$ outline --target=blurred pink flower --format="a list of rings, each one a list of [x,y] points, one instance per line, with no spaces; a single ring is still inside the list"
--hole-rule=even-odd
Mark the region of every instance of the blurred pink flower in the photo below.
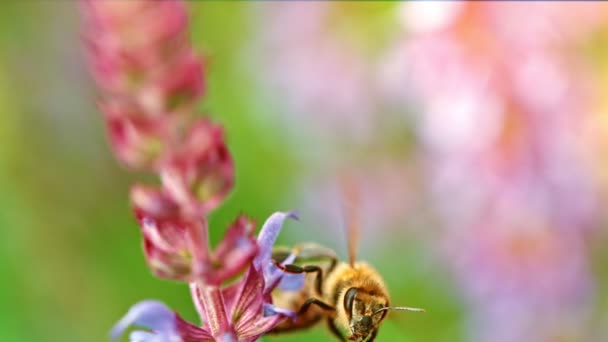
[[[329,225],[340,227],[341,217],[328,208],[339,208],[341,201],[335,190],[337,168],[343,168],[346,158],[357,175],[364,202],[361,209],[365,227],[372,229],[379,227],[398,227],[410,211],[412,203],[409,186],[414,171],[404,165],[407,155],[391,155],[390,150],[394,148],[391,138],[407,135],[408,128],[401,115],[395,115],[384,107],[378,96],[376,51],[371,52],[371,45],[360,32],[372,31],[373,20],[382,21],[383,28],[397,23],[388,22],[386,6],[376,12],[371,4],[318,2],[292,2],[265,4],[257,7],[259,29],[252,48],[255,59],[255,74],[272,101],[278,105],[278,118],[273,118],[273,123],[278,122],[297,141],[293,148],[306,162],[309,172],[299,187],[297,202],[316,220],[323,223],[319,228]],[[364,23],[356,15],[357,11],[364,13],[369,21]],[[341,228],[335,228],[335,233],[343,239]],[[382,38],[371,35],[375,42]]]
[[[589,111],[588,75],[572,47],[598,24],[597,4],[569,4],[561,8],[561,3],[450,3],[403,3],[404,26],[412,35],[402,40],[386,58],[384,83],[387,94],[398,104],[404,96],[417,101],[421,108],[417,117],[418,133],[427,154],[429,184],[438,213],[447,232],[445,242],[446,260],[454,271],[466,297],[473,309],[470,332],[474,341],[550,340],[562,334],[561,320],[572,321],[571,312],[580,312],[572,326],[581,328],[593,291],[593,282],[588,264],[585,243],[591,229],[597,227],[596,195],[591,178],[590,166],[584,155],[584,129]],[[574,12],[588,17],[584,24],[573,24],[571,19]],[[429,18],[429,25],[415,19],[420,13]]]
[[[260,28],[254,47],[254,55],[260,56],[255,60],[256,74],[267,93],[272,95],[272,101],[278,103],[284,116],[279,119],[287,119],[286,128],[297,127],[294,133],[307,132],[306,137],[310,140],[310,134],[330,145],[340,139],[367,140],[377,122],[376,117],[377,104],[374,97],[372,60],[354,46],[349,40],[353,38],[335,29],[332,13],[339,4],[327,2],[286,2],[280,3],[264,4],[258,7],[259,23]],[[341,129],[341,134],[335,135],[335,129]],[[261,64],[263,72],[258,69]]]
[[[446,246],[449,263],[458,274],[458,279],[473,308],[502,307],[548,314],[583,308],[591,298],[592,280],[586,256],[586,245],[583,237],[576,231],[564,231],[559,229],[559,218],[549,217],[538,208],[518,198],[511,198],[496,206],[487,208],[469,228],[451,231]]]
[[[473,212],[492,195],[516,184],[523,189],[531,186],[536,195],[545,198],[551,206],[559,207],[561,216],[569,215],[575,221],[584,222],[593,210],[593,197],[592,184],[589,180],[589,168],[583,156],[585,146],[581,144],[588,107],[585,77],[577,73],[580,69],[575,61],[549,50],[492,39],[492,32],[485,21],[488,11],[498,11],[503,4],[454,4],[440,3],[431,5],[451,11],[459,10],[458,15],[451,14],[450,21],[440,29],[418,33],[399,48],[401,60],[408,77],[404,77],[411,85],[422,109],[417,119],[418,133],[425,147],[433,176],[432,189],[451,219],[455,215],[465,215],[469,206]],[[458,207],[450,210],[451,202],[441,200],[445,193],[458,193],[462,199]],[[424,2],[410,6],[425,7]],[[572,201],[571,196],[578,196],[579,201]],[[543,12],[529,14],[542,17]]]

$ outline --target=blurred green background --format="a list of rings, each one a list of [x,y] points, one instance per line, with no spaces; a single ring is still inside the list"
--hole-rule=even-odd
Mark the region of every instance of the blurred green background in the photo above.
[[[121,168],[111,154],[105,135],[102,117],[95,105],[96,91],[86,68],[76,1],[5,1],[0,6],[0,205],[0,226],[3,233],[0,244],[0,341],[105,341],[110,328],[134,302],[149,298],[159,298],[191,321],[197,320],[186,285],[153,278],[146,266],[141,249],[140,233],[129,208],[128,197],[129,184],[142,177]],[[245,212],[261,223],[273,211],[297,208],[302,179],[319,167],[299,152],[306,129],[297,138],[271,118],[282,115],[281,109],[270,104],[247,67],[259,6],[249,2],[191,2],[193,43],[208,59],[208,93],[199,107],[224,125],[237,168],[237,187],[227,202],[211,218],[211,231],[216,241],[237,213]],[[363,257],[378,266],[392,293],[393,303],[427,308],[428,314],[396,314],[382,327],[379,341],[465,341],[464,327],[466,308],[444,266],[433,258],[419,238],[425,227],[415,221],[402,223],[402,229],[380,234],[371,246],[361,241]],[[383,43],[392,27],[388,19],[398,3],[366,4],[354,6],[345,26],[365,32],[366,47]],[[599,317],[605,317],[606,291],[605,251],[592,245],[598,284]],[[326,241],[316,230],[307,237],[307,220],[305,214],[301,222],[288,224],[281,235],[281,243],[292,244],[303,238]],[[268,341],[291,341],[330,340],[324,325],[304,333],[263,338]],[[397,150],[410,151],[413,143],[409,137],[387,143]],[[405,124],[395,129],[396,134],[410,135],[412,129]],[[344,256],[344,243],[334,241],[334,247]],[[332,163],[340,164],[340,154],[335,155]]]

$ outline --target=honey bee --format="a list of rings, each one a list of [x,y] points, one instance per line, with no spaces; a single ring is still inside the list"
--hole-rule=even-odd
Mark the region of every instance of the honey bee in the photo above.
[[[326,247],[312,243],[299,244],[292,249],[278,248],[273,251],[273,259],[276,266],[289,273],[315,273],[314,277],[305,277],[304,285],[297,291],[274,291],[273,300],[278,307],[291,309],[297,313],[297,317],[294,321],[288,320],[274,328],[271,333],[293,331],[313,326],[322,320],[326,321],[331,333],[344,342],[348,340],[360,342],[365,341],[374,341],[378,333],[378,329],[390,310],[401,310],[417,312],[424,312],[424,309],[407,307],[391,307],[388,292],[381,275],[370,264],[355,261],[356,255],[356,238],[358,230],[356,212],[350,205],[345,216],[349,219],[347,223],[349,262],[339,262],[334,251]],[[282,262],[290,255],[296,255],[295,261],[289,265]],[[351,200],[356,199],[351,192],[346,195]],[[345,336],[342,331],[348,332]]]

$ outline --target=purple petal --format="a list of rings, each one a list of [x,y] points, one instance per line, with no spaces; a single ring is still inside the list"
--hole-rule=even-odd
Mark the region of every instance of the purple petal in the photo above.
[[[295,312],[290,310],[279,308],[273,305],[269,304],[264,304],[264,309],[263,313],[264,317],[268,317],[276,315],[281,315],[292,318],[294,320],[296,319],[297,315]]]
[[[221,337],[217,339],[217,341],[222,342],[237,342],[237,340],[233,333],[227,333],[221,336]]]
[[[135,304],[127,313],[112,329],[110,335],[112,339],[118,339],[130,325],[135,325],[147,328],[154,331],[160,335],[173,338],[177,337],[179,341],[179,335],[176,328],[176,316],[174,312],[161,302],[153,300],[147,300]]]
[[[167,342],[169,341],[165,341],[166,337],[149,332],[143,331],[134,331],[130,334],[129,338],[129,342]],[[182,340],[178,339],[177,338],[176,342],[180,342]]]
[[[272,248],[282,228],[282,225],[287,217],[297,220],[299,220],[295,213],[291,212],[284,213],[282,212],[276,212],[269,217],[264,224],[258,235],[258,242],[259,250],[258,255],[254,258],[253,263],[257,270],[264,270],[265,276],[267,272],[266,269],[271,263]]]
[[[305,276],[304,274],[296,274],[284,273],[279,284],[280,290],[285,291],[297,291],[304,286]]]

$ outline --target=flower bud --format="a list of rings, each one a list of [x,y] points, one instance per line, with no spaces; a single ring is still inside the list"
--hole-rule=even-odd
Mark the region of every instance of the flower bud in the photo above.
[[[147,263],[154,274],[162,278],[184,281],[191,281],[195,262],[207,254],[206,245],[193,241],[195,237],[200,236],[195,232],[206,228],[206,221],[185,220],[180,213],[180,209],[177,205],[165,192],[153,188],[135,185],[130,193],[136,215],[141,228],[144,240],[144,250]]]
[[[218,206],[232,188],[234,181],[234,169],[233,162],[225,143],[222,128],[206,120],[201,120],[194,124],[185,141],[179,150],[171,156],[170,160],[163,164],[161,175],[163,186],[177,202],[185,206],[194,204],[203,214]]]

